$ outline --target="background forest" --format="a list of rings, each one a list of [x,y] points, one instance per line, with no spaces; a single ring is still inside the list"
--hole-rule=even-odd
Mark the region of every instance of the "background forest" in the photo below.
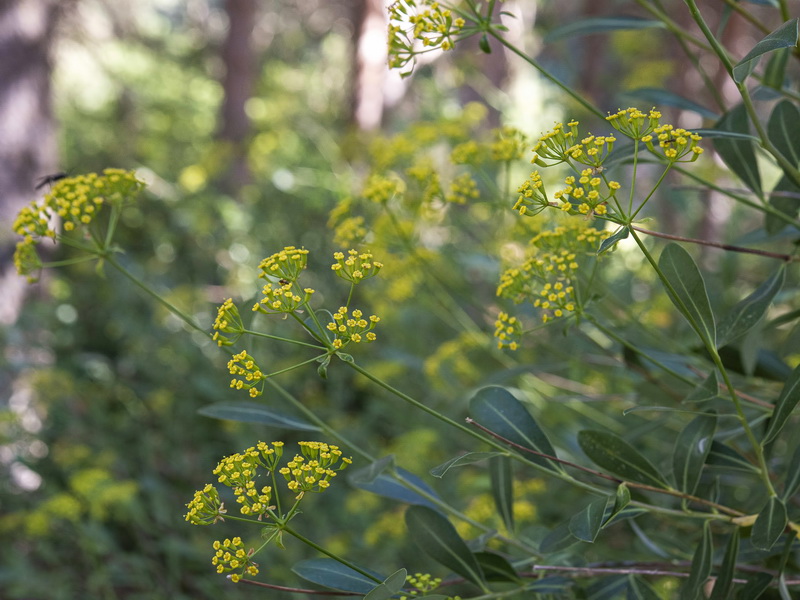
[[[378,341],[353,352],[383,382],[462,423],[476,389],[504,385],[524,400],[562,457],[589,465],[574,434],[581,430],[608,429],[652,457],[667,456],[689,419],[680,402],[705,380],[705,353],[630,239],[619,244],[595,285],[595,315],[609,326],[543,324],[535,308],[516,309],[533,325],[514,353],[492,338],[499,312],[516,306],[497,298],[499,275],[522,256],[524,244],[564,216],[523,219],[512,210],[540,133],[576,118],[584,131],[608,131],[609,124],[494,39],[471,37],[450,51],[422,54],[409,77],[387,67],[387,8],[381,0],[144,0],[134,3],[93,0],[14,0],[0,3],[0,534],[0,597],[26,599],[297,598],[302,594],[231,583],[210,566],[212,540],[239,534],[233,521],[215,525],[222,533],[185,522],[186,506],[221,458],[263,441],[309,440],[309,432],[264,418],[220,419],[245,397],[230,387],[226,353],[110,267],[83,261],[44,271],[33,286],[14,271],[14,215],[52,185],[33,190],[39,177],[63,171],[72,176],[114,168],[134,170],[148,188],[120,214],[115,236],[120,264],[209,332],[225,299],[241,302],[243,317],[275,335],[291,337],[289,321],[249,313],[263,285],[256,266],[288,245],[309,250],[308,281],[333,311],[349,297],[329,265],[334,252],[364,246],[384,265],[379,278],[359,286],[360,301],[381,318]],[[502,3],[505,37],[604,114],[626,106],[659,107],[668,121],[686,129],[709,127],[740,100],[724,66],[704,56],[701,69],[687,68],[686,40],[667,29],[624,24],[593,33],[568,26],[588,18],[669,15],[677,27],[695,31],[684,1],[517,0]],[[321,378],[311,366],[277,377],[281,388],[350,439],[367,441],[373,456],[391,456],[466,517],[455,525],[460,536],[471,541],[511,527],[498,508],[496,472],[478,461],[433,477],[430,470],[463,452],[486,451],[337,362]],[[645,513],[616,526],[601,545],[560,539],[557,531],[588,502],[584,488],[517,466],[509,500],[520,539],[543,552],[529,559],[555,566],[653,564],[686,572],[696,555],[701,530]],[[343,475],[333,488],[305,505],[295,527],[332,552],[387,576],[400,567],[445,578],[451,572],[423,554],[405,532],[403,496]],[[649,206],[644,227],[699,239],[793,251],[797,233],[796,195],[782,210],[790,227],[767,227],[749,204],[731,201],[726,189],[747,197],[754,181],[738,180],[709,145],[694,170],[715,188],[671,172]],[[774,399],[800,360],[796,271],[794,265],[766,320],[724,357],[743,390]],[[698,245],[691,248],[714,306],[731,308],[779,266],[781,262]],[[758,513],[764,499],[734,462],[754,462],[732,420],[719,422],[717,468],[703,470],[703,498],[734,498],[746,513]],[[737,60],[784,21],[772,14],[780,3],[725,0],[701,8]],[[604,578],[594,573],[512,597],[680,598],[676,576]],[[781,597],[798,569],[794,534],[786,534],[771,554],[743,544],[741,561],[762,561],[773,583],[763,597]],[[312,586],[291,570],[297,562],[320,556],[299,543],[261,555],[261,582],[298,589]],[[459,179],[462,162],[442,172],[442,188],[431,192],[429,166],[459,148],[468,156],[471,142],[487,156],[474,180]],[[386,213],[379,212],[382,181],[370,177],[397,167],[418,200]],[[258,340],[259,363],[273,373],[310,358],[301,348]],[[792,475],[798,437],[789,435],[774,445],[776,473]],[[279,392],[270,388],[252,401],[290,419],[303,416]],[[759,155],[759,194],[782,181],[780,168]],[[60,261],[69,255],[63,245],[41,244],[43,261]],[[790,62],[784,75],[797,100],[796,65]],[[795,493],[784,499],[792,519],[799,512]],[[724,543],[717,541],[713,563],[724,561]],[[753,426],[769,426],[762,405]],[[443,593],[475,596],[459,587]]]

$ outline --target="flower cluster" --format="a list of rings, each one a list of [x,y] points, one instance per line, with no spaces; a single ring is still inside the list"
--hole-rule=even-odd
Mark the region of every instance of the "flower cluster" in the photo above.
[[[242,352],[234,355],[228,363],[229,374],[236,376],[231,380],[230,387],[239,390],[244,389],[249,390],[250,397],[257,397],[263,393],[263,381],[267,378],[256,363],[254,358],[245,351]]]
[[[255,303],[252,310],[266,314],[287,313],[291,313],[306,305],[315,291],[311,288],[304,288],[300,291],[298,285],[291,281],[282,279],[280,285],[266,284],[262,289],[263,298],[259,302]]]
[[[554,199],[561,201],[560,210],[573,214],[587,215],[591,213],[597,215],[604,215],[608,213],[607,204],[621,187],[618,182],[605,180],[598,176],[593,169],[588,168],[581,171],[580,176],[577,180],[574,176],[568,176],[565,180],[566,187],[554,193]]]
[[[219,346],[233,345],[241,336],[245,330],[237,308],[230,297],[219,306],[217,316],[213,325],[214,333],[212,339],[217,342]],[[231,338],[222,334],[233,334]]]
[[[376,340],[376,335],[372,331],[377,323],[381,320],[378,316],[372,315],[367,319],[364,318],[361,310],[355,309],[348,314],[348,308],[344,306],[338,309],[333,315],[333,321],[327,324],[327,329],[335,334],[333,342],[333,347],[338,350],[344,347],[350,342],[359,343],[363,341],[370,342]]]
[[[509,299],[517,303],[530,299],[534,307],[543,309],[543,322],[577,312],[579,305],[575,294],[574,281],[576,273],[579,269],[579,256],[594,254],[597,244],[610,235],[610,232],[600,231],[591,227],[566,227],[562,226],[539,234],[531,240],[531,254],[521,266],[507,269],[501,276],[497,292],[497,296]],[[505,339],[501,335],[508,335],[507,328],[497,324],[496,334],[502,346]],[[511,318],[507,317],[503,324]]]
[[[255,480],[258,468],[263,466],[270,472],[274,471],[276,466],[282,455],[283,449],[283,442],[273,442],[271,448],[265,442],[259,442],[258,446],[249,448],[241,453],[237,453],[223,458],[212,472],[218,476],[218,482],[232,488],[237,503],[241,504],[240,513],[247,516],[254,516],[261,520],[274,507],[270,505],[273,489],[269,486],[263,486],[258,490]]]
[[[492,160],[500,162],[510,162],[514,160],[520,159],[523,155],[528,142],[526,136],[516,128],[505,126],[495,131],[495,139],[490,147]]]
[[[294,246],[287,246],[281,251],[266,258],[260,263],[259,268],[263,272],[258,276],[272,281],[279,280],[283,286],[286,282],[292,283],[296,281],[301,273],[306,268],[307,260],[308,250],[295,248]]]
[[[499,311],[495,326],[495,330],[494,337],[498,340],[497,347],[500,349],[507,347],[512,351],[518,349],[522,333],[522,326],[520,320],[516,317],[510,315],[503,311]]]
[[[650,133],[659,126],[659,122],[662,115],[660,112],[653,108],[647,114],[634,107],[630,107],[609,115],[606,119],[616,130],[632,139],[639,140]]]
[[[660,124],[661,114],[658,110],[652,109],[646,114],[636,108],[629,108],[610,115],[606,118],[614,128],[630,138],[644,142],[651,152],[666,159],[670,163],[679,162],[694,162],[704,150],[698,144],[702,139],[701,135],[667,124]],[[654,147],[657,141],[659,148]]]
[[[413,180],[417,182],[421,190],[420,199],[422,203],[426,204],[442,196],[442,190],[440,177],[433,165],[431,160],[427,159],[423,159],[406,169],[406,174]]]
[[[369,252],[364,252],[360,253],[354,249],[348,251],[347,256],[342,252],[336,252],[333,257],[337,262],[333,264],[331,268],[337,276],[350,282],[356,284],[377,275],[383,266],[382,263],[373,260],[373,255]]]
[[[319,442],[298,442],[301,448],[301,455],[296,455],[287,465],[278,471],[287,481],[287,487],[294,492],[298,493],[297,498],[301,499],[306,492],[320,492],[329,487],[331,479],[336,476],[337,472],[343,470],[352,463],[351,458],[343,457],[341,451],[337,446]]]
[[[418,54],[435,49],[450,50],[454,47],[454,36],[458,35],[466,24],[463,18],[453,16],[452,11],[434,0],[399,0],[389,6],[389,68],[404,68]],[[400,74],[407,77],[413,70],[413,64],[409,70]],[[418,45],[422,45],[422,49],[418,49]]]
[[[442,582],[441,578],[434,577],[427,573],[416,573],[413,575],[407,575],[406,582],[412,589],[409,596],[401,596],[401,600],[410,600],[415,597],[428,595],[435,591],[440,586]]]
[[[452,181],[448,192],[445,197],[446,202],[457,204],[466,204],[468,200],[473,200],[479,198],[480,194],[477,184],[469,173],[464,173],[455,177]]]
[[[224,505],[220,500],[218,492],[212,484],[208,484],[201,490],[197,490],[194,495],[193,499],[186,505],[188,509],[184,519],[195,525],[211,525],[224,520],[224,515],[227,511],[225,510]]]
[[[372,174],[368,179],[361,194],[367,199],[378,204],[385,204],[395,195],[403,190],[403,186],[400,180],[376,174]]]
[[[223,573],[231,571],[239,571],[239,573],[234,573],[230,576],[231,580],[235,583],[241,580],[242,576],[247,575],[254,576],[259,573],[258,565],[251,560],[253,553],[253,549],[246,551],[240,537],[235,537],[232,539],[225,539],[223,542],[215,541],[212,546],[215,552],[211,563],[216,567],[217,573]]]
[[[512,209],[516,211],[521,215],[533,216],[551,206],[546,194],[544,184],[538,171],[533,171],[527,180],[520,185],[517,191],[520,194]]]

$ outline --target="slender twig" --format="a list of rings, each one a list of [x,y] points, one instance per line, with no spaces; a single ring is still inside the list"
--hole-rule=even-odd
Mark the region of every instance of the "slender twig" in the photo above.
[[[344,596],[348,597],[357,596],[362,596],[364,595],[350,592],[346,592],[324,591],[275,585],[248,579],[240,579],[238,584],[244,584],[281,591],[298,594],[316,595],[325,596]]]

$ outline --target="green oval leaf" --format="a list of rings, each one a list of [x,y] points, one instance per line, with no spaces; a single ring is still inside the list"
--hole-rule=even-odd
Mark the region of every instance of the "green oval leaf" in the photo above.
[[[737,526],[731,535],[724,554],[723,560],[717,575],[710,600],[726,600],[730,598],[732,594],[734,574],[736,567],[736,561],[739,549],[739,529]]]
[[[739,591],[736,597],[736,600],[757,600],[769,586],[772,581],[773,577],[770,573],[756,573],[748,577],[747,582]]]
[[[539,594],[563,594],[568,588],[574,584],[574,581],[564,577],[558,576],[549,576],[527,584],[524,588],[524,591],[530,591]]]
[[[653,464],[641,454],[634,447],[614,433],[601,431],[585,430],[578,433],[578,442],[585,454],[597,465],[626,480],[665,488],[669,487]]]
[[[486,428],[520,446],[551,456],[556,456],[555,451],[545,434],[523,404],[516,399],[507,389],[497,386],[489,386],[479,390],[470,401],[470,412],[473,418]],[[563,471],[560,465],[542,457],[531,455],[526,455],[533,462],[547,469],[554,471]]]
[[[763,55],[782,48],[789,48],[797,45],[798,37],[798,19],[788,21],[759,41],[747,55],[738,63],[733,67],[732,74],[734,81],[740,83],[750,75],[757,65],[759,60]]]
[[[774,496],[769,499],[764,507],[760,512],[752,528],[751,539],[751,543],[755,548],[767,551],[771,549],[783,532],[788,522],[786,507],[780,498]]]
[[[575,20],[564,26],[556,28],[545,36],[544,41],[550,43],[560,39],[621,30],[634,30],[643,29],[662,28],[666,27],[661,21],[644,19],[633,17],[619,16],[621,17],[604,17]]]
[[[676,439],[673,455],[673,471],[677,487],[681,491],[693,495],[699,482],[702,470],[712,446],[713,437],[716,426],[716,415],[712,413],[698,416],[685,427]]]
[[[792,497],[800,488],[800,445],[798,445],[795,450],[789,462],[785,476],[784,491],[782,497],[785,501]]]
[[[229,402],[227,403],[216,403],[198,409],[198,414],[217,419],[253,423],[290,430],[307,431],[322,431],[319,427],[298,418],[282,414],[269,409],[258,403],[244,402]]]
[[[778,90],[782,89],[786,80],[786,69],[791,51],[789,48],[783,48],[775,51],[770,57],[762,78],[762,85]]]
[[[729,136],[714,138],[714,146],[717,152],[733,174],[739,177],[745,185],[760,197],[764,196],[760,176],[756,160],[755,149],[757,142],[746,139],[734,139]],[[749,119],[744,106],[740,104],[725,114],[716,124],[716,129],[722,132],[730,132],[740,134],[749,134]]]
[[[713,549],[712,537],[709,522],[705,521],[703,525],[703,532],[701,540],[697,547],[693,556],[692,563],[689,576],[681,591],[681,598],[688,600],[695,600],[701,593],[701,591],[711,572],[712,567]]]
[[[753,473],[761,472],[743,456],[732,448],[718,441],[714,440],[711,447],[711,450],[707,458],[707,464],[712,467],[715,467],[727,470],[731,469],[745,471]]]
[[[785,265],[781,265],[775,273],[758,287],[755,291],[734,306],[726,317],[722,320],[717,329],[718,333],[718,347],[723,346],[735,340],[746,333],[756,325],[766,313],[772,301],[782,288],[785,280]]]
[[[436,561],[477,585],[483,587],[484,576],[476,558],[470,551],[449,520],[436,511],[423,506],[410,506],[405,513],[405,521],[412,538],[419,547],[423,551]]]
[[[569,527],[569,523],[565,522],[560,524],[552,530],[544,537],[540,543],[539,548],[540,553],[545,554],[549,554],[561,551],[579,542],[571,533]]]
[[[662,88],[644,87],[634,89],[625,91],[621,94],[624,98],[630,98],[636,101],[640,105],[644,104],[652,106],[670,106],[697,113],[703,117],[716,121],[720,115],[689,99]]]
[[[497,554],[490,552],[477,552],[473,554],[481,567],[487,581],[504,581],[518,583],[522,583],[522,580],[513,567],[505,558]]]
[[[378,585],[375,581],[335,560],[327,558],[318,558],[300,561],[291,568],[293,572],[307,581],[332,589],[366,595]],[[384,576],[367,569],[362,569],[372,574],[380,581],[385,580]]]
[[[688,395],[684,399],[681,403],[699,403],[712,400],[718,396],[719,390],[719,386],[716,371],[712,371],[710,375]]]
[[[783,100],[774,107],[769,119],[767,129],[768,137],[779,152],[794,166],[800,165],[800,111],[790,100]]]
[[[366,481],[358,477],[358,470],[347,479],[353,486],[393,500],[414,505],[427,506],[434,510],[439,510],[438,506],[432,501],[402,483],[404,482],[422,490],[432,498],[439,498],[434,490],[418,477],[401,468],[397,468],[394,474],[381,473],[371,480]]]
[[[670,243],[664,248],[659,259],[659,267],[672,289],[666,288],[668,295],[673,303],[686,318],[698,334],[708,346],[716,346],[716,332],[714,318],[703,279],[693,259],[683,247],[675,243]]]
[[[614,247],[616,243],[628,237],[630,231],[628,227],[621,227],[618,231],[604,240],[601,244],[596,255],[600,255],[608,251]]]
[[[604,518],[607,502],[607,498],[603,497],[591,503],[570,519],[569,528],[570,533],[578,539],[586,542],[593,543],[600,531]]]
[[[778,182],[770,193],[769,204],[778,211],[786,216],[790,219],[796,219],[800,213],[800,188],[788,177],[785,174]],[[765,213],[765,229],[768,233],[773,235],[778,233],[788,225],[787,221],[771,213]]]
[[[513,493],[513,475],[511,461],[510,457],[504,456],[500,456],[490,459],[489,466],[491,481],[491,489],[496,508],[503,521],[506,528],[509,532],[514,532]]]
[[[785,383],[781,393],[775,405],[775,407],[761,446],[768,444],[776,438],[783,428],[787,420],[800,400],[800,365],[794,369],[794,370]]]
[[[499,452],[469,452],[453,458],[433,468],[429,472],[431,476],[438,478],[442,478],[446,472],[452,468],[476,463],[484,461],[490,458],[503,455]]]
[[[617,516],[627,507],[631,500],[631,494],[629,489],[624,482],[617,487],[614,504],[611,510],[604,520],[603,525],[604,528],[612,523]]]
[[[390,576],[366,595],[363,600],[389,600],[394,596],[401,592],[406,581],[407,575],[406,569],[401,568]]]

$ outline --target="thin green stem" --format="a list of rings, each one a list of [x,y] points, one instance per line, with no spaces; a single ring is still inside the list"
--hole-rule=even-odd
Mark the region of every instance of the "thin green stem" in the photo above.
[[[671,169],[672,163],[670,163],[665,169],[658,180],[655,184],[650,192],[647,197],[643,199],[636,211],[629,217],[632,222],[638,214],[644,207],[649,200],[660,186]],[[633,189],[633,183],[632,186]]]
[[[303,342],[289,338],[282,337],[255,331],[245,329],[241,333],[250,335],[288,343],[295,345],[321,350],[327,350],[326,347],[314,344]]]
[[[41,268],[52,268],[66,266],[99,260],[102,259],[96,255],[90,255],[57,261],[47,262],[42,263]]]

